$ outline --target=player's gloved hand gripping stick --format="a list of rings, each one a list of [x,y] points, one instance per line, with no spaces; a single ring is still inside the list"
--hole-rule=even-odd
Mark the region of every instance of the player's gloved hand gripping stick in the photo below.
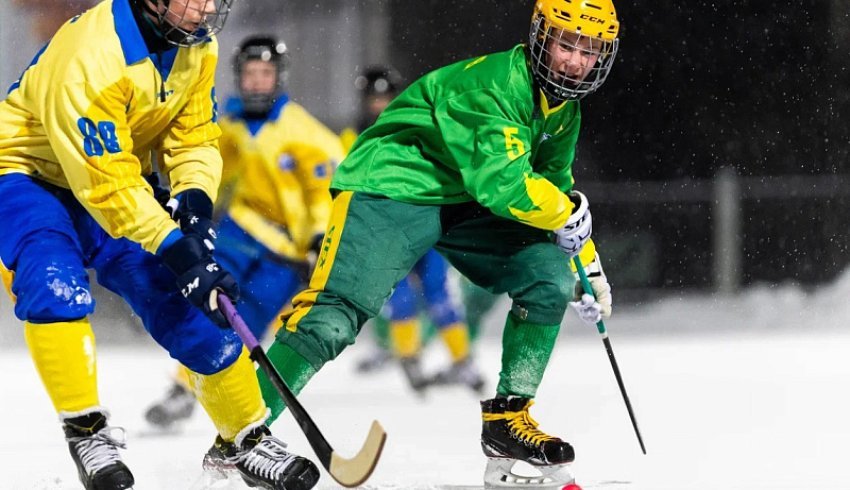
[[[596,324],[598,330],[602,338],[604,344],[618,384],[639,443],[643,453],[646,454],[646,449],[628,396],[626,392],[620,371],[614,355],[613,351],[604,322],[601,318]],[[582,286],[584,290],[585,294],[594,295],[593,289],[583,266],[578,256],[574,256],[572,259],[577,271]]]
[[[386,433],[377,421],[373,422],[366,440],[357,455],[350,459],[343,458],[336,453],[320,431],[307,412],[287,386],[233,305],[230,299],[225,294],[218,294],[219,307],[230,325],[237,333],[249,350],[251,359],[258,363],[263,371],[267,374],[301,428],[322,465],[339,484],[346,487],[359,486],[367,480],[373,471],[381,455],[386,438]]]

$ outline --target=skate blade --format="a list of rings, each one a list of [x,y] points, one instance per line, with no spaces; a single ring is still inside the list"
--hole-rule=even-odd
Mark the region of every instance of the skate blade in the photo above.
[[[548,490],[559,490],[567,485],[576,483],[569,464],[535,466],[517,460],[504,458],[489,458],[485,471],[484,478],[485,488],[490,489],[518,488],[523,489]]]

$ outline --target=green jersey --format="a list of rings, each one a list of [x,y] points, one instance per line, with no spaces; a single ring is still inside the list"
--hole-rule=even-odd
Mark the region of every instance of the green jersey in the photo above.
[[[525,47],[519,44],[511,50],[464,61],[441,68],[417,80],[390,104],[375,123],[357,139],[349,155],[340,165],[332,183],[332,189],[366,192],[413,204],[435,205],[477,201],[497,215],[523,222],[538,228],[552,230],[564,225],[574,207],[566,194],[573,186],[572,167],[580,123],[580,111],[578,101],[569,101],[552,108],[534,84]]]

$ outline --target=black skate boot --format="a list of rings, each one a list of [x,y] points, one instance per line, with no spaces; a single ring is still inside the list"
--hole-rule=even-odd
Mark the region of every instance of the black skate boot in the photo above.
[[[86,490],[118,490],[131,488],[134,484],[134,479],[130,471],[121,460],[117,448],[125,448],[123,428],[107,426],[108,412],[97,410],[81,415],[63,418],[63,428],[72,457],[77,467],[80,480]]]
[[[239,451],[235,443],[226,441],[218,434],[212,447],[208,450],[203,459],[202,466],[205,471],[216,471],[226,476],[227,472],[232,471],[236,471],[236,460]]]
[[[515,397],[511,398],[499,397],[481,402],[483,422],[481,445],[484,453],[489,459],[485,475],[485,483],[491,486],[502,486],[515,487],[532,486],[540,488],[554,487],[559,488],[574,481],[567,465],[575,459],[574,448],[567,442],[538,430],[538,423],[530,416],[528,409],[533,403],[532,399]],[[542,475],[533,477],[517,475],[510,470],[517,461],[522,461],[535,467]]]
[[[145,413],[145,419],[152,425],[161,429],[168,429],[180,422],[189,419],[193,413],[196,405],[196,400],[193,393],[178,383],[174,383],[166,394],[163,399],[151,406]]]
[[[485,386],[485,381],[473,359],[470,356],[464,359],[456,362],[446,369],[437,373],[432,380],[432,384],[443,385],[451,385],[455,384],[465,386],[469,388],[473,391],[480,394]]]
[[[292,454],[286,450],[286,444],[272,436],[266,425],[262,424],[251,429],[235,442],[226,442],[219,436],[213,446],[204,457],[204,470],[212,469],[221,472],[232,470],[238,471],[249,486],[273,490],[309,490],[315,486],[319,478],[319,470],[309,459]]]
[[[418,394],[423,394],[429,383],[428,378],[424,375],[419,358],[415,356],[413,357],[409,357],[401,358],[400,361],[403,371],[412,389]]]

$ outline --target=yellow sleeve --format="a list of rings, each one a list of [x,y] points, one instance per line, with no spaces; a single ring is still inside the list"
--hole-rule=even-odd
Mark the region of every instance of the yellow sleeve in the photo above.
[[[62,168],[72,192],[98,223],[113,237],[125,237],[140,244],[153,254],[162,242],[177,226],[155,200],[149,187],[141,174],[141,165],[137,157],[133,155],[133,142],[125,111],[132,91],[128,80],[123,78],[114,81],[109,78],[111,73],[121,73],[123,60],[111,60],[107,57],[95,63],[73,60],[65,64],[66,69],[55,75],[55,79],[65,81],[49,91],[43,106],[42,120],[52,148]]]
[[[340,134],[340,139],[344,150],[347,154],[350,150],[359,135],[357,131],[352,127],[346,127]]]
[[[233,194],[234,189],[240,177],[243,173],[244,164],[239,151],[239,143],[238,126],[231,120],[225,117],[218,121],[221,129],[221,136],[219,144],[223,163],[221,181],[218,190],[218,198],[216,202],[216,207],[220,209],[226,208]]]
[[[162,140],[161,149],[163,170],[168,174],[172,187],[172,193],[176,194],[191,188],[203,190],[215,203],[222,172],[222,161],[218,143],[221,132],[218,123],[218,106],[214,83],[217,58],[217,42],[213,41],[203,46],[191,49],[206,49],[200,68],[200,76],[186,104],[173,119]]]
[[[298,135],[293,142],[290,151],[296,161],[295,174],[301,186],[309,218],[309,236],[304,238],[306,245],[313,236],[324,232],[330,216],[332,201],[329,190],[334,169],[344,156],[344,151],[339,137],[303,109],[294,112],[298,119],[292,121],[289,127],[298,128]]]

